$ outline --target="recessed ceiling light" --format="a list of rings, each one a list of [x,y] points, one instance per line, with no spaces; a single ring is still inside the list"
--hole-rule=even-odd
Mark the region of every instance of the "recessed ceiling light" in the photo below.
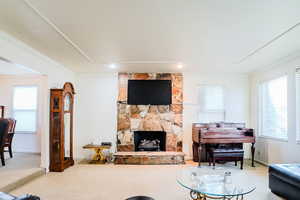
[[[112,69],[118,68],[117,67],[117,65],[113,63],[108,66]]]
[[[178,69],[182,69],[183,68],[183,64],[182,63],[178,63],[177,67]]]

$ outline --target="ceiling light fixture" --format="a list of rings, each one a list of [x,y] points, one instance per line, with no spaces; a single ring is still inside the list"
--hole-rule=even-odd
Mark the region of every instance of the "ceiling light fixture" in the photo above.
[[[178,63],[177,67],[178,69],[182,69],[183,67],[182,63]]]
[[[118,68],[117,67],[117,65],[113,63],[112,63],[108,66],[112,69]]]

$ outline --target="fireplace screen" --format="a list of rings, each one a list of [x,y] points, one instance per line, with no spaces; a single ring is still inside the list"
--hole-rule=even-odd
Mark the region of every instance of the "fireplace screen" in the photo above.
[[[166,132],[162,131],[135,131],[134,134],[134,139],[135,151],[166,151]]]

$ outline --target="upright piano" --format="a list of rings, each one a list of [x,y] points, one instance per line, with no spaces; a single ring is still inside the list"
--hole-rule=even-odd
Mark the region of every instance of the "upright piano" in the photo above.
[[[206,150],[209,145],[218,145],[222,144],[223,146],[229,145],[235,147],[243,148],[243,143],[251,143],[252,167],[254,167],[255,142],[255,137],[254,130],[249,128],[245,128],[245,123],[235,123],[222,122],[218,123],[193,123],[192,133],[193,145],[193,160],[197,162],[198,161],[200,167],[201,161],[207,161],[207,155]]]

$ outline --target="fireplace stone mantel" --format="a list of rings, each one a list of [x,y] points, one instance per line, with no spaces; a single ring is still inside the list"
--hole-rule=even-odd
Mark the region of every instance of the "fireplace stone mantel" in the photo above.
[[[182,114],[183,110],[183,77],[181,73],[119,73],[119,87],[118,104],[117,145],[117,152],[135,151],[134,142],[134,131],[166,131],[166,151],[181,152],[182,150],[182,134],[183,118]],[[127,105],[127,88],[128,80],[172,80],[172,105]]]

